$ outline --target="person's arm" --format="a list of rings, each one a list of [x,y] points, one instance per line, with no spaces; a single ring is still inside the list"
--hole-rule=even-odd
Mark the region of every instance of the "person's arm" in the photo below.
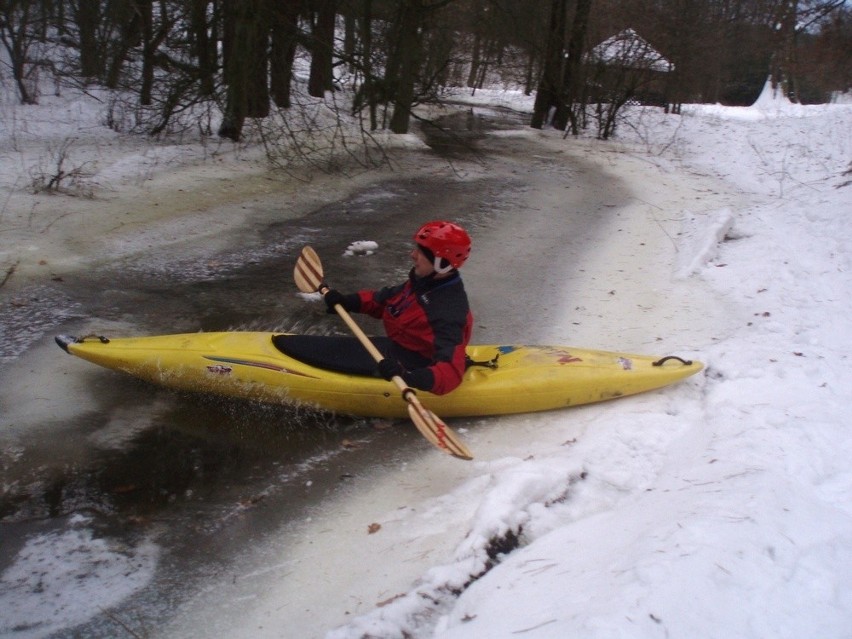
[[[438,395],[449,393],[460,385],[466,368],[466,348],[470,335],[467,325],[457,326],[436,327],[435,345],[436,349],[432,364],[427,367],[410,371],[411,381],[406,380],[413,388],[418,388],[417,384],[430,385],[425,390]]]
[[[439,395],[447,394],[459,386],[462,380],[466,366],[465,350],[470,334],[467,324],[463,326],[446,326],[439,328],[436,337],[436,349],[433,362],[428,366],[407,370],[399,363],[390,359],[384,359],[377,364],[380,375],[389,381],[394,376],[400,376],[409,387]]]
[[[385,287],[378,290],[363,290],[358,292],[359,300],[359,312],[368,315],[377,319],[381,319],[388,300],[392,298],[400,292],[406,284],[404,283],[390,287]]]
[[[431,374],[432,382],[430,392],[440,395],[448,393],[460,385],[466,369],[466,348],[472,335],[473,319],[463,285],[442,288],[440,304],[433,304],[426,312],[433,335],[433,343],[432,364],[424,370]],[[417,377],[416,381],[425,383],[428,379],[426,374],[412,371]]]

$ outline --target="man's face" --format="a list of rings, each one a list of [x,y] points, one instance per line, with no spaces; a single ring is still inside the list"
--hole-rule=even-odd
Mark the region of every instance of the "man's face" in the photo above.
[[[434,271],[434,266],[430,259],[427,257],[419,247],[415,245],[410,254],[410,256],[414,264],[414,274],[418,277],[425,277],[431,275]]]

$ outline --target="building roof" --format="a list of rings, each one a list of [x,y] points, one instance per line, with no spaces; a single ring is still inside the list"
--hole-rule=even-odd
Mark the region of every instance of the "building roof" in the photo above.
[[[632,29],[628,28],[597,45],[587,55],[587,61],[600,62],[607,65],[615,65],[632,68],[645,69],[661,72],[669,72],[674,70],[674,65]]]

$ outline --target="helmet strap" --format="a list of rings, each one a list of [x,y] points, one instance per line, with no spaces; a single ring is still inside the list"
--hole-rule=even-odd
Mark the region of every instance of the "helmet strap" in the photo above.
[[[433,267],[436,273],[442,275],[446,274],[453,270],[453,266],[449,261],[439,257],[435,257]],[[441,264],[444,263],[445,265]]]

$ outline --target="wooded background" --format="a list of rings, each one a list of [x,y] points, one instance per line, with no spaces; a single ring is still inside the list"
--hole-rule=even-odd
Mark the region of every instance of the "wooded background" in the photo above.
[[[215,105],[223,114],[213,134],[239,141],[247,118],[267,118],[273,110],[286,115],[293,106],[294,91],[333,101],[334,108],[360,118],[365,129],[407,133],[415,105],[440,99],[445,87],[466,87],[472,90],[495,84],[537,95],[531,127],[554,126],[576,132],[595,120],[602,138],[612,133],[605,128],[610,114],[626,103],[654,104],[677,113],[682,103],[752,104],[768,78],[795,102],[823,102],[852,87],[852,14],[844,0],[71,0],[0,0],[0,86],[26,104],[36,104],[45,86],[106,87],[123,96],[125,110],[133,111],[133,128],[155,135],[187,122],[186,114],[197,114],[203,105]],[[623,43],[603,54],[597,45],[615,36]],[[115,118],[114,127],[127,127],[126,118]]]

